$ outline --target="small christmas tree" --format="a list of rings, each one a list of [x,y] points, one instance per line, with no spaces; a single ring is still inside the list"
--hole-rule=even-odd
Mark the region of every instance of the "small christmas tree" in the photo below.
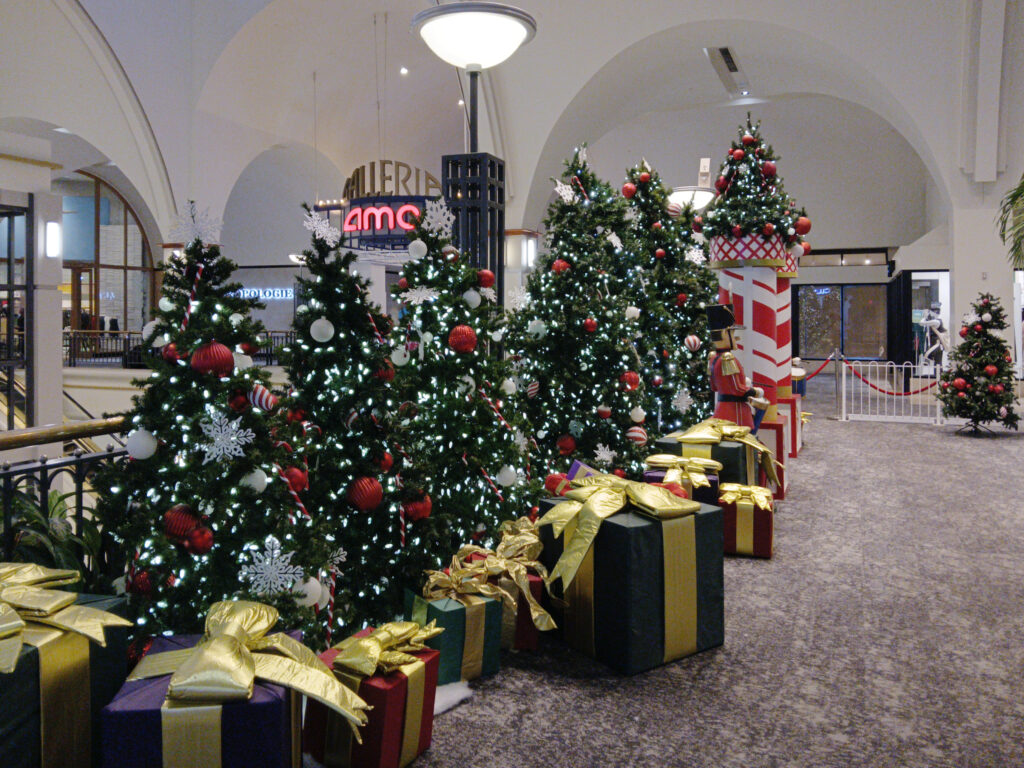
[[[959,334],[963,340],[952,353],[950,367],[942,373],[938,395],[943,404],[944,416],[966,418],[972,430],[977,431],[982,424],[998,421],[1008,428],[1017,429],[1019,417],[1014,408],[1016,395],[1010,351],[1002,336],[993,332],[1007,329],[1004,310],[993,295],[984,292],[972,306],[972,311],[965,316]]]
[[[621,192],[630,204],[627,213],[633,222],[637,244],[634,250],[636,279],[631,286],[636,295],[635,304],[640,311],[639,324],[640,333],[635,342],[644,364],[645,397],[644,406],[661,434],[694,424],[709,416],[712,409],[711,393],[705,361],[708,339],[705,306],[716,302],[718,280],[706,266],[706,239],[692,231],[693,208],[669,202],[669,191],[656,171],[644,160],[629,171]]]
[[[422,221],[410,235],[413,260],[406,263],[399,283],[394,288],[395,298],[403,303],[401,318],[393,333],[394,348],[391,359],[397,368],[395,388],[401,402],[396,435],[415,468],[420,487],[408,489],[402,512],[405,545],[424,567],[437,568],[463,545],[476,541],[491,545],[500,523],[529,513],[530,432],[521,415],[507,406],[517,389],[516,376],[509,362],[502,359],[499,345],[505,333],[491,270],[473,268],[448,241],[452,216],[442,200],[429,201]]]
[[[323,558],[318,542],[294,537],[288,520],[299,498],[291,487],[304,473],[273,436],[270,415],[278,407],[265,372],[251,364],[262,327],[248,316],[259,303],[239,296],[241,285],[227,282],[236,266],[197,237],[166,267],[156,320],[147,325],[143,343],[160,351],[148,360],[153,372],[135,385],[146,389],[135,396],[127,447],[130,458],[123,464],[102,471],[93,479],[99,519],[126,557],[128,607],[141,635],[202,632],[207,608],[216,601],[232,598],[257,599],[277,606],[287,627],[315,627],[312,602],[296,603],[305,574],[315,570]]]
[[[549,208],[546,220],[548,249],[527,284],[524,306],[515,313],[511,322],[511,349],[521,360],[524,386],[520,403],[533,425],[546,472],[564,469],[576,458],[602,469],[640,473],[648,435],[646,426],[644,365],[634,341],[640,331],[638,310],[632,303],[641,276],[629,252],[635,247],[625,199],[590,171],[583,147],[566,164],[565,179],[556,181],[557,197]]]

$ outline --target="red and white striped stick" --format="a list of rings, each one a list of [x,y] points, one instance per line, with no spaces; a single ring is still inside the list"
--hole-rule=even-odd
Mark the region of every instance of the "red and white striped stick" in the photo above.
[[[183,332],[187,329],[194,299],[197,291],[197,287],[204,269],[204,265],[200,264],[197,268],[197,273],[193,284],[188,303],[185,308],[185,313],[182,321],[181,332]]]
[[[310,521],[312,520],[311,516],[302,501],[298,493],[292,488],[290,483],[284,473],[284,471],[279,465],[275,464],[274,466],[280,478],[285,484],[289,493],[292,497],[295,505],[298,510],[304,518]],[[289,512],[289,523],[295,525],[297,521],[296,517],[293,512]]]
[[[480,469],[481,473],[495,493],[500,501],[504,501],[503,495],[498,487],[483,467],[481,465]],[[464,462],[468,468],[468,463],[465,452],[462,456],[463,463]]]
[[[495,403],[487,396],[481,387],[478,392],[483,400],[489,405],[496,415],[499,422],[504,426],[511,431],[514,431],[510,424],[503,417]]]
[[[379,343],[383,344],[384,340],[376,325],[371,313],[367,309],[367,316],[373,329],[376,339]]]
[[[329,579],[330,583],[329,592],[329,599],[327,609],[327,623],[326,636],[327,646],[331,647],[335,603],[336,587],[337,567],[331,566],[329,573]]]

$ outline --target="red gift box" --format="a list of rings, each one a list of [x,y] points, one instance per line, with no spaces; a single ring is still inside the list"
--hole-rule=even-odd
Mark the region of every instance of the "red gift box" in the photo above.
[[[517,607],[514,628],[510,620],[507,621],[503,611],[502,647],[517,650],[537,650],[540,631],[534,624],[529,605],[512,580],[506,576],[497,580],[498,584],[510,594],[515,595],[517,600]],[[527,573],[531,594],[539,604],[544,593],[544,582],[538,574]],[[467,562],[485,560],[486,556],[478,552],[469,555]]]
[[[424,662],[424,676],[421,702],[411,701],[409,695],[409,679],[401,670],[388,674],[376,674],[361,680],[357,693],[372,708],[368,713],[368,722],[360,731],[362,744],[353,739],[347,721],[317,701],[308,700],[303,735],[303,750],[328,768],[404,768],[430,747],[440,654],[437,650],[427,649],[409,654]],[[318,657],[330,668],[340,649],[331,648]],[[361,638],[372,633],[372,628],[368,628],[355,635]]]
[[[761,487],[742,486],[735,484],[723,484],[720,489],[721,493],[719,503],[723,511],[723,528],[724,552],[728,554],[743,554],[758,557],[771,558],[773,553],[773,501],[770,491]],[[760,502],[753,497],[760,496]]]

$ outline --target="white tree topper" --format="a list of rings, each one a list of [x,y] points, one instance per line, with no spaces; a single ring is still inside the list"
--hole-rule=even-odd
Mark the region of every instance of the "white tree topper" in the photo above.
[[[221,221],[210,216],[207,209],[199,211],[194,201],[189,200],[181,209],[174,225],[169,234],[171,239],[189,243],[197,239],[206,245],[218,241],[222,225]]]
[[[290,552],[284,555],[280,541],[275,536],[267,536],[264,552],[252,551],[252,563],[243,565],[239,573],[241,579],[250,583],[256,593],[262,595],[290,591],[294,583],[301,582],[304,576],[303,570],[300,566],[290,564],[295,552]]]
[[[312,233],[315,237],[324,241],[331,248],[337,246],[341,238],[341,234],[340,230],[330,225],[328,218],[315,211],[311,211],[304,216],[303,226]]]
[[[428,230],[444,237],[450,237],[455,218],[443,199],[427,200],[421,226]]]
[[[226,415],[216,411],[212,407],[207,406],[208,417],[203,419],[200,423],[200,429],[211,443],[199,447],[205,451],[204,465],[212,461],[221,461],[233,457],[244,457],[244,446],[252,442],[255,438],[255,433],[250,429],[241,427],[242,416],[230,422]]]

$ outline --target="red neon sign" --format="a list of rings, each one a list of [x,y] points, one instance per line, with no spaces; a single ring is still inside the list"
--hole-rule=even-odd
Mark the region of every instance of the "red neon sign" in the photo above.
[[[390,231],[397,227],[406,231],[414,230],[415,225],[414,220],[420,218],[421,212],[417,206],[410,204],[404,204],[396,210],[386,206],[353,207],[346,215],[343,226],[343,232],[361,232],[377,230]]]

